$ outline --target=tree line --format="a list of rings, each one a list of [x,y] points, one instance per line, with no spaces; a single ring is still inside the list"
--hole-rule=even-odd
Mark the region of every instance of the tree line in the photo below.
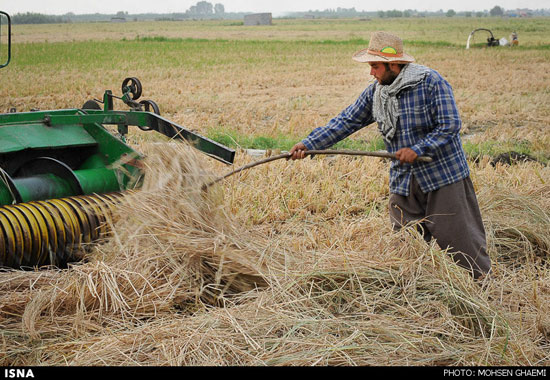
[[[443,14],[447,17],[453,17],[457,15],[467,17],[485,17],[489,16],[494,17],[505,16],[505,10],[501,7],[497,5],[493,7],[490,11],[466,11],[457,13],[454,9],[450,9],[445,12],[442,9],[435,13],[438,15],[443,15]],[[418,12],[415,10],[409,10],[402,11],[398,10],[378,11],[378,17],[385,18],[392,18],[420,16],[426,16],[432,14],[432,12]]]
[[[11,16],[12,24],[37,24],[60,23],[65,23],[70,22],[68,17],[47,15],[38,13],[26,12],[28,13],[19,13]]]
[[[105,22],[117,18],[124,18],[128,21],[163,20],[208,19],[241,19],[251,12],[226,12],[223,3],[212,3],[205,1],[199,1],[188,9],[179,13],[161,14],[148,13],[142,14],[130,14],[126,11],[119,11],[115,15],[94,13],[77,15],[71,12],[55,16],[29,12],[12,15],[12,23],[17,24],[68,23],[73,22]],[[312,18],[365,18],[378,17],[382,18],[433,17],[440,17],[444,16],[451,17],[457,16],[462,17],[484,17],[491,16],[495,17],[508,15],[506,11],[498,5],[487,11],[456,12],[452,9],[445,11],[441,10],[433,12],[422,12],[412,9],[403,10],[371,11],[358,11],[354,8],[340,8],[320,10],[311,10],[303,12],[290,12],[284,18],[300,18],[305,17]],[[529,13],[533,15],[546,16],[550,15],[550,10],[536,10]]]

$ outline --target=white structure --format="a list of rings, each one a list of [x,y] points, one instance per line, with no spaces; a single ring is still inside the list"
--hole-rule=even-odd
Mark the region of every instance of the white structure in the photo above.
[[[270,13],[260,13],[256,14],[244,15],[244,25],[246,26],[263,25],[272,25],[272,14]]]

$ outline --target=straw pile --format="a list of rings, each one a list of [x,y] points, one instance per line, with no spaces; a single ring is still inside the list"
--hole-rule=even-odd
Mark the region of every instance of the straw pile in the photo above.
[[[185,147],[150,145],[141,148],[148,155],[145,189],[128,196],[113,219],[112,234],[103,243],[92,248],[85,261],[66,269],[0,273],[0,365],[489,365],[549,365],[550,321],[546,313],[550,304],[550,273],[547,260],[550,250],[550,207],[549,168],[533,162],[512,168],[482,160],[471,169],[487,229],[490,254],[495,262],[493,276],[476,283],[434,243],[428,244],[412,229],[392,232],[387,221],[387,163],[379,159],[335,158],[273,163],[241,174],[204,193],[199,189],[219,168],[206,168],[205,159]]]

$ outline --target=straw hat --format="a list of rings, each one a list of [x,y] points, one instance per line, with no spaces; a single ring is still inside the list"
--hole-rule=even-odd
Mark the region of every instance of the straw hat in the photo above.
[[[353,60],[364,63],[375,62],[409,63],[416,61],[413,57],[403,52],[403,43],[400,38],[392,34],[381,31],[372,33],[368,48],[356,52],[352,57]]]

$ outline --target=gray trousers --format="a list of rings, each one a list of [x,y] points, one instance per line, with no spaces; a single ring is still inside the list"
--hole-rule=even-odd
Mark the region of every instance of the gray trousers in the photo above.
[[[419,222],[425,240],[429,242],[433,237],[442,249],[448,249],[457,264],[471,271],[475,279],[490,271],[491,263],[486,250],[486,236],[475,192],[470,178],[448,185],[431,192],[423,193],[413,175],[408,198],[397,194],[391,194],[389,200],[389,207],[390,219],[395,229],[399,229],[411,222]]]

